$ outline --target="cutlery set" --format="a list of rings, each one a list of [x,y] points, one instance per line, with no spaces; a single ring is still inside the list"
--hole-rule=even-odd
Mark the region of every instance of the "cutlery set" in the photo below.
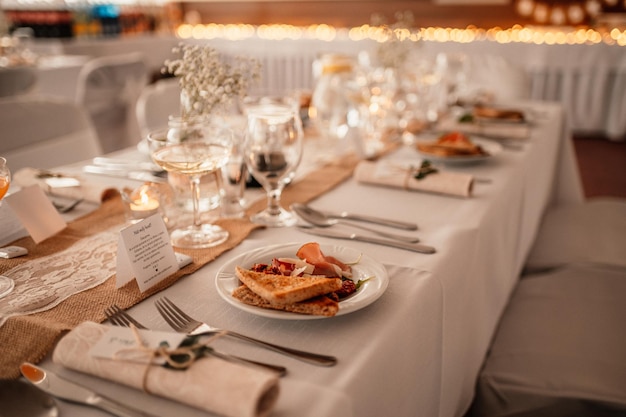
[[[320,366],[334,366],[338,360],[334,357],[295,349],[271,343],[229,330],[217,328],[193,318],[188,315],[166,297],[155,300],[155,306],[162,317],[176,332],[186,334],[190,336],[208,336],[218,334],[235,338],[297,359],[308,363]],[[119,307],[114,305],[105,310],[105,314],[112,324],[128,327],[132,324],[139,329],[147,328]],[[212,350],[209,353],[227,360],[233,360],[239,362],[246,362],[271,369],[278,372],[281,376],[287,373],[285,367],[252,361]]]
[[[360,241],[398,248],[425,254],[432,254],[437,251],[432,246],[416,243],[420,240],[414,236],[392,233],[355,223],[354,221],[366,222],[409,231],[414,231],[418,228],[416,224],[369,216],[365,216],[343,212],[339,213],[331,213],[319,211],[303,204],[294,203],[290,207],[299,217],[307,223],[298,225],[298,229],[305,233],[330,238]],[[379,237],[340,230],[330,229],[335,225],[343,225],[378,235]]]
[[[129,327],[132,325],[139,329],[149,330],[148,328],[140,323],[126,312],[117,306],[113,305],[105,310],[105,314],[110,322],[116,325],[124,327]],[[286,375],[287,369],[284,367],[246,359],[236,356],[227,354],[208,347],[202,351],[205,354],[209,354],[225,360],[236,362],[242,362],[263,367],[278,373],[278,374],[282,376]],[[187,332],[179,332],[183,334]]]
[[[154,417],[153,415],[133,408],[102,395],[90,389],[61,377],[50,371],[31,363],[25,362],[19,367],[23,376],[28,382],[42,391],[55,397],[72,402],[99,408],[113,415],[121,417]],[[211,335],[218,333],[229,336],[281,353],[308,363],[323,366],[333,366],[338,362],[335,357],[303,351],[267,342],[225,329],[218,329],[190,317],[165,296],[154,303],[157,309],[164,319],[175,331],[195,337]],[[285,367],[247,359],[217,351],[213,348],[206,346],[200,353],[214,356],[229,361],[266,368],[283,376],[288,372]],[[114,305],[104,310],[106,317],[112,324],[125,327],[134,327],[147,330],[147,328],[118,306]],[[53,399],[49,399],[50,403],[54,404]],[[56,406],[51,410],[56,413]]]

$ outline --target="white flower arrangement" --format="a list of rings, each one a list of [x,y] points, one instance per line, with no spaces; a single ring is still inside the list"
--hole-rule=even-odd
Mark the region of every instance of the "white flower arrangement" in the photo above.
[[[181,43],[171,51],[181,57],[174,60],[166,60],[162,72],[179,78],[179,84],[181,88],[183,117],[206,116],[225,109],[235,98],[245,96],[251,83],[260,79],[260,63],[256,59],[237,56],[233,58],[232,64],[225,61],[218,51],[211,46],[190,45]]]
[[[416,48],[418,44],[419,36],[419,32],[414,26],[415,23],[413,14],[409,11],[403,12],[396,12],[395,15],[396,22],[390,25],[386,23],[385,17],[380,14],[374,14],[371,18],[373,26],[380,26],[387,39],[380,44],[376,51],[376,54],[379,62],[383,67],[400,69],[402,68]]]

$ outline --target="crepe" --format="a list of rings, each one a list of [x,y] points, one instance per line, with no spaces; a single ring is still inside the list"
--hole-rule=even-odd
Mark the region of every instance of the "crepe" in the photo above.
[[[276,305],[280,305],[291,304],[336,291],[342,287],[342,283],[340,278],[328,278],[324,276],[291,276],[268,274],[249,270],[236,266],[236,276],[249,288],[254,292],[270,303]]]
[[[244,285],[241,285],[233,291],[232,296],[236,299],[246,304],[262,308],[291,312],[295,313],[331,317],[336,315],[339,309],[339,302],[327,296],[323,295],[299,302],[287,304],[275,304],[266,300],[254,292]]]

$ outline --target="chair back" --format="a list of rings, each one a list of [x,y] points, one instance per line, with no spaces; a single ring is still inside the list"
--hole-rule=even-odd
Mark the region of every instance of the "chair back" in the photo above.
[[[31,67],[23,66],[18,66],[14,67],[8,67],[4,68],[0,67],[0,97],[6,97],[28,93],[35,85],[37,79],[35,69]]]
[[[176,115],[180,114],[180,88],[178,78],[167,78],[158,81],[145,87],[137,100],[136,113],[137,122],[141,133],[142,138],[146,138],[149,132],[168,127],[168,120],[170,115]]]
[[[88,62],[81,70],[78,77],[76,96],[76,103],[83,107],[87,111],[98,134],[104,152],[110,152],[137,144],[141,139],[135,116],[135,109],[137,100],[143,88],[148,82],[148,69],[142,53],[130,53],[96,58]]]
[[[70,100],[60,98],[27,95],[0,99],[0,154],[6,158],[10,169],[14,172],[25,167],[48,169],[61,165],[68,164],[95,157],[103,153],[96,133],[88,117],[83,110]]]
[[[495,99],[501,101],[530,99],[531,93],[531,80],[529,75],[526,70],[522,67],[501,56],[490,54],[479,54],[472,57],[470,65],[469,83],[473,89],[490,93]]]

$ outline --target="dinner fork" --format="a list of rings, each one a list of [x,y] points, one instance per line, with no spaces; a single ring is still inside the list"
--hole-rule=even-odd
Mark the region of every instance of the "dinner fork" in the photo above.
[[[138,329],[146,329],[148,328],[137,321],[137,320],[124,310],[115,304],[105,309],[105,315],[112,324],[123,327],[129,327],[133,325]],[[251,360],[217,351],[213,348],[209,348],[207,351],[217,357],[226,360],[238,362],[243,362],[266,368],[279,373],[280,377],[286,375],[287,371],[286,367]]]
[[[206,323],[201,322],[189,316],[166,297],[155,300],[155,305],[158,311],[168,324],[177,332],[192,335],[207,335],[219,333],[240,339],[277,352],[288,355],[297,359],[320,366],[332,366],[337,363],[337,359],[332,356],[318,354],[299,350],[283,346],[278,345],[254,338],[229,330],[213,327]]]

